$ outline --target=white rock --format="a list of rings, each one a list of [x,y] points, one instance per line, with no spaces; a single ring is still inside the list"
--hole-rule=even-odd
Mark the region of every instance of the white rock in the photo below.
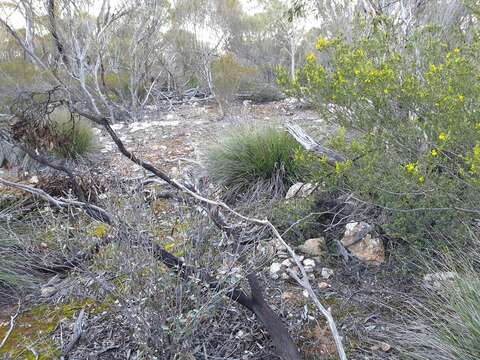
[[[318,286],[321,289],[325,289],[331,287],[331,285],[325,282],[320,282],[319,281]]]
[[[270,271],[270,275],[272,278],[273,279],[278,279],[280,270],[281,270],[281,264],[275,262],[271,264],[269,271]]]
[[[305,266],[304,269],[307,274],[310,274],[314,272],[314,268],[309,266]]]
[[[287,259],[283,260],[281,264],[285,267],[288,268],[292,266],[292,263],[290,259]]]
[[[288,273],[284,272],[281,273],[281,277],[283,280],[287,280],[290,279],[290,275]]]
[[[325,240],[322,236],[318,238],[314,238],[306,240],[303,244],[298,247],[300,251],[310,256],[320,256],[321,254],[321,247],[324,243],[325,245]]]
[[[56,293],[57,291],[58,290],[54,287],[50,286],[46,286],[41,288],[41,297],[49,297]]]
[[[307,259],[303,260],[303,265],[306,267],[310,267],[314,268],[315,266],[316,265],[314,260],[312,259]]]
[[[322,268],[321,274],[324,279],[329,279],[334,273],[332,269],[326,268]]]
[[[381,265],[385,260],[385,252],[383,242],[380,238],[372,236],[370,232],[374,229],[370,224],[363,222],[353,222],[346,225],[346,230],[341,241],[342,245],[346,247],[352,254],[360,260],[368,264],[375,265]]]
[[[298,182],[291,186],[287,192],[285,199],[290,199],[296,197],[301,198],[306,197],[313,193],[317,186],[313,184],[307,183]]]
[[[116,130],[121,130],[124,126],[124,124],[116,123],[118,124],[115,124],[111,125],[111,127],[112,129],[118,131]]]

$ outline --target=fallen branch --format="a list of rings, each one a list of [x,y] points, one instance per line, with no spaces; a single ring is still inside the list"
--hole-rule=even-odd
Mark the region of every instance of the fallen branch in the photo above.
[[[83,330],[82,330],[84,314],[86,310],[82,309],[79,314],[79,315],[76,320],[74,326],[74,332],[69,342],[62,351],[62,354],[61,359],[63,360],[67,358],[68,357],[68,353],[72,351],[72,350],[76,344],[80,339],[82,335]]]
[[[289,123],[287,126],[287,132],[308,151],[314,152],[317,156],[322,157],[326,159],[329,165],[334,166],[338,162],[343,162],[347,159],[341,155],[319,144],[298,125]]]
[[[9,328],[6,333],[3,339],[0,344],[0,349],[5,345],[13,330],[15,325],[15,320],[18,316],[20,312],[20,304],[19,302],[18,307],[16,313],[12,316],[10,318],[10,323]]]
[[[110,215],[103,209],[95,205],[84,202],[73,200],[61,198],[55,198],[50,195],[44,191],[35,187],[24,184],[12,182],[2,178],[0,178],[0,184],[28,192],[29,193],[46,201],[52,205],[58,208],[62,208],[72,206],[85,210],[88,215],[94,219],[100,221],[110,224],[112,223],[112,219]]]
[[[248,222],[269,227],[282,244],[286,244],[274,226],[267,220],[261,220],[244,216],[229,207],[224,203],[211,200],[202,196],[195,191],[188,188],[151,164],[140,159],[126,149],[123,143],[111,127],[107,118],[101,115],[93,96],[82,82],[82,90],[90,101],[90,107],[94,110],[96,115],[88,113],[79,109],[72,109],[79,114],[91,120],[105,128],[121,153],[133,162],[167,182],[175,188],[212,207],[222,209]],[[300,360],[300,355],[285,326],[269,306],[264,301],[256,308],[262,312],[258,317],[262,323],[271,321],[270,315],[279,320],[274,324],[268,324],[267,329],[269,330],[277,350],[277,354],[284,360]],[[51,71],[34,53],[27,48],[15,30],[0,18],[0,24],[4,25],[7,31],[36,63],[48,72],[51,77],[55,79],[67,94],[71,109],[79,96],[70,89],[68,83],[62,81],[56,73]],[[300,285],[306,288],[316,305],[327,318],[333,334],[336,338],[337,349],[342,360],[346,358],[341,341],[337,341],[338,333],[330,314],[321,304],[316,297],[308,281],[305,270],[292,249],[287,245],[287,248],[294,259],[302,274],[303,279],[297,279]],[[217,226],[228,234],[234,234],[234,230],[223,221],[223,217],[219,211],[210,211],[211,218]],[[252,292],[252,299],[257,302],[262,296],[261,289],[255,275],[251,273],[249,281]],[[335,160],[333,155],[327,158]]]
[[[268,331],[271,336],[279,356],[283,359],[288,360],[301,360],[296,346],[290,336],[287,329],[281,320],[268,305],[264,298],[257,278],[255,274],[251,273],[247,277],[251,291],[250,297],[242,290],[238,288],[230,289],[224,293],[231,299],[253,312]],[[14,183],[0,178],[0,183],[29,192],[60,208],[67,206],[83,207],[87,204],[76,201],[68,201],[68,203],[63,200],[54,198],[42,190],[31,187],[27,185]],[[169,267],[174,269],[182,274],[185,279],[194,273],[194,269],[187,266],[179,259],[158,245],[156,243],[153,247],[155,257]],[[64,261],[63,263],[46,268],[42,268],[42,270],[52,272],[63,272],[67,270],[73,269],[83,262],[92,257],[102,247],[103,241],[88,251],[77,254],[73,259]],[[213,280],[208,274],[204,274],[202,280],[207,283],[209,287],[218,291],[222,290],[217,281]],[[112,216],[102,209],[93,205],[103,216],[99,220],[112,225]],[[111,242],[111,238],[106,238],[105,243]]]

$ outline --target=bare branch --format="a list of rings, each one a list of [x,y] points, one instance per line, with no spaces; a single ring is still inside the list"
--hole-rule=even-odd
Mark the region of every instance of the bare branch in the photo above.
[[[317,156],[326,158],[329,165],[335,166],[336,162],[344,162],[346,159],[341,155],[319,144],[310,136],[297,124],[287,124],[287,132],[295,138],[306,150],[314,152]]]
[[[13,330],[15,325],[15,320],[18,316],[20,311],[20,302],[19,302],[17,310],[15,314],[10,317],[10,324],[8,329],[3,339],[0,344],[0,349],[5,345]]]
[[[83,324],[83,320],[85,313],[85,311],[86,310],[82,309],[79,314],[75,322],[74,327],[74,332],[69,342],[62,351],[62,354],[61,359],[65,359],[70,351],[74,348],[75,344],[79,341],[82,335],[83,330],[82,329]]]
[[[52,205],[58,208],[73,206],[85,210],[87,214],[93,218],[93,219],[102,221],[111,224],[112,220],[111,215],[109,214],[103,209],[97,206],[87,203],[79,201],[61,198],[55,198],[50,195],[44,191],[40,189],[24,184],[17,183],[6,180],[7,179],[0,178],[0,184],[28,192],[29,193],[46,201]]]

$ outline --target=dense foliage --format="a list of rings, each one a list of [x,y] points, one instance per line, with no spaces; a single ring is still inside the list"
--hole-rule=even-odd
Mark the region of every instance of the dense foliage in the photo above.
[[[351,43],[338,39],[319,38],[316,44],[317,53],[308,54],[306,64],[292,81],[288,80],[286,72],[280,70],[279,83],[290,93],[306,98],[317,106],[323,116],[340,127],[338,135],[329,144],[350,159],[333,170],[334,185],[350,190],[360,200],[384,210],[382,225],[389,230],[391,235],[424,244],[434,240],[442,244],[461,241],[465,237],[472,222],[478,214],[480,175],[480,128],[479,115],[480,85],[478,77],[478,48],[480,43],[476,34],[468,41],[458,33],[453,46],[441,40],[440,29],[429,27],[412,35],[401,47],[387,19],[379,19],[380,25],[373,27],[371,35]]]

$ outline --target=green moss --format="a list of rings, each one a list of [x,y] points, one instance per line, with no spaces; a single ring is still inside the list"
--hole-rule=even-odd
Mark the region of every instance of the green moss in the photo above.
[[[57,359],[61,354],[59,346],[51,339],[51,335],[55,330],[62,319],[74,319],[81,309],[85,309],[89,314],[97,314],[107,310],[111,307],[108,301],[101,303],[91,299],[83,299],[64,304],[56,305],[45,304],[37,306],[21,314],[15,321],[15,326],[6,343],[0,350],[0,354],[13,358],[34,359],[34,355],[29,348],[34,349],[39,355],[39,359]],[[8,321],[0,324],[0,338],[4,337],[8,329]]]

